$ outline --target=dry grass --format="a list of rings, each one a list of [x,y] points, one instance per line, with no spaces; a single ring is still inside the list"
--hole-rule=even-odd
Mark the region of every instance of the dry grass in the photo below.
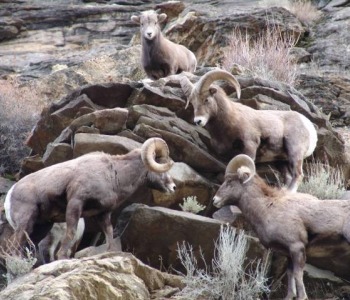
[[[39,94],[35,87],[29,84],[22,87],[18,81],[12,79],[10,80],[0,80],[0,87],[0,143],[2,146],[0,149],[0,175],[7,173],[13,173],[18,170],[20,160],[29,154],[29,149],[24,144],[24,142],[37,120],[44,106],[45,101]]]
[[[307,193],[315,196],[320,199],[337,199],[341,198],[345,191],[345,183],[343,175],[341,171],[326,164],[319,162],[315,162],[306,165],[306,175],[303,181],[298,188],[298,192]]]
[[[289,54],[291,48],[296,44],[297,40],[293,34],[282,33],[279,28],[273,26],[268,28],[257,37],[252,37],[238,29],[239,28],[234,29],[229,45],[224,54],[223,67],[229,71],[237,64],[242,66],[250,72],[254,76],[269,80],[280,81],[294,86],[294,84],[297,74],[297,69],[296,65]]]
[[[322,14],[312,2],[307,0],[298,0],[294,1],[290,0],[262,0],[259,4],[263,7],[271,7],[275,6],[279,7],[283,7],[288,10],[296,16],[302,23],[306,24],[310,24],[315,21],[319,19]]]
[[[215,245],[216,251],[212,266],[208,266],[204,269],[199,269],[192,247],[184,243],[178,246],[178,256],[182,264],[186,270],[186,274],[184,280],[186,287],[175,297],[178,299],[203,299],[212,300],[216,299],[231,300],[237,299],[248,300],[259,299],[262,293],[268,293],[267,280],[266,276],[269,258],[267,257],[263,263],[257,262],[254,267],[251,265],[250,272],[247,272],[245,266],[246,253],[248,246],[248,241],[242,230],[238,235],[234,228],[222,225],[219,238]]]
[[[26,247],[21,247],[17,244],[10,240],[6,241],[6,250],[0,248],[0,258],[3,264],[7,271],[6,275],[7,283],[8,285],[12,282],[17,278],[22,276],[30,272],[37,261],[36,255],[36,251],[35,246],[26,233],[26,237],[28,246]]]

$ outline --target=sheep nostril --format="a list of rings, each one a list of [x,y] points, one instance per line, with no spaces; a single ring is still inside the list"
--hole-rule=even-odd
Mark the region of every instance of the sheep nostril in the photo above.
[[[176,185],[174,185],[173,188],[174,192],[176,189]]]
[[[197,120],[195,123],[197,124],[195,125],[200,125],[201,124],[201,120]]]

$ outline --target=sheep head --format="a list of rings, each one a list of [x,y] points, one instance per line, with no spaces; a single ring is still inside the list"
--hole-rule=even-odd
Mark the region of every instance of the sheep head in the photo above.
[[[147,41],[153,41],[160,31],[160,27],[159,24],[163,23],[167,17],[166,13],[158,14],[156,11],[152,10],[148,10],[150,11],[146,11],[142,12],[140,16],[135,16],[134,14],[131,18],[132,21],[140,25],[141,37],[145,39]]]
[[[169,155],[169,149],[166,143],[163,139],[159,138],[152,138],[145,141],[141,149],[141,158],[144,164],[149,171],[147,175],[148,186],[155,189],[166,192],[175,192],[176,186],[168,172],[174,164]]]
[[[218,70],[213,70],[207,73],[194,85],[191,83],[187,77],[183,76],[180,81],[181,87],[183,91],[187,98],[186,107],[187,108],[189,103],[193,104],[194,112],[194,123],[203,127],[207,124],[211,116],[215,115],[217,110],[217,101],[215,98],[217,94],[221,93],[224,98],[226,96],[223,90],[217,86],[212,84],[214,82],[218,80],[225,80],[232,84],[235,88],[237,93],[237,97],[240,98],[241,91],[239,82],[237,80],[233,75],[228,72],[223,70],[217,69]]]
[[[225,182],[221,185],[213,199],[213,205],[219,208],[225,205],[235,205],[240,198],[244,190],[244,185],[252,179],[256,173],[255,165],[253,160],[249,156],[241,154],[233,158],[229,163],[226,168],[225,177]]]

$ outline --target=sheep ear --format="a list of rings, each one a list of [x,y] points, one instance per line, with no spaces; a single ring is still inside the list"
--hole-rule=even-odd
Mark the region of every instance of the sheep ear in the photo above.
[[[133,15],[131,18],[131,20],[135,23],[140,24],[140,17],[138,16]]]
[[[164,22],[167,17],[168,16],[164,13],[163,13],[159,15],[158,16],[158,22],[160,23]]]
[[[215,87],[210,87],[209,90],[210,94],[213,95],[217,92],[217,88]]]
[[[237,171],[238,177],[240,180],[242,184],[244,184],[249,181],[252,177],[252,175],[251,177],[252,172],[248,167],[244,166],[241,166]]]

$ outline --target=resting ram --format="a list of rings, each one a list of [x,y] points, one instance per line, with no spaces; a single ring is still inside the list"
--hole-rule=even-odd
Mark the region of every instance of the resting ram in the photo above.
[[[154,80],[171,75],[181,73],[182,71],[193,72],[195,71],[197,63],[194,53],[182,45],[177,44],[164,37],[161,31],[160,24],[164,22],[167,17],[166,13],[158,14],[156,11],[150,10],[148,11],[142,12],[140,16],[132,16],[130,20],[140,25],[142,52],[141,62],[147,76]]]
[[[7,194],[4,205],[7,220],[15,231],[13,239],[22,246],[25,242],[25,231],[30,235],[36,230],[41,229],[34,235],[39,240],[33,240],[34,244],[39,242],[50,230],[54,222],[67,222],[67,230],[57,255],[58,259],[68,258],[68,252],[72,245],[78,222],[80,217],[94,217],[106,236],[107,249],[111,250],[113,246],[113,230],[111,222],[111,214],[119,206],[142,185],[150,187],[165,192],[174,192],[176,186],[168,173],[173,163],[169,156],[169,149],[164,140],[156,138],[146,140],[141,148],[132,151],[125,155],[111,155],[101,152],[96,152],[84,155],[75,159],[51,166],[26,176],[14,185]]]
[[[217,153],[228,159],[239,153],[245,154],[258,162],[265,162],[287,160],[288,164],[286,172],[286,184],[290,190],[296,191],[303,174],[303,159],[311,155],[316,147],[317,139],[317,133],[312,123],[300,113],[293,111],[255,110],[245,105],[231,101],[220,87],[211,83],[217,80],[226,80],[234,86],[239,99],[241,91],[239,83],[235,77],[226,71],[220,69],[207,72],[194,86],[185,75],[180,80],[182,89],[187,98],[186,109],[190,102],[194,109],[194,123],[205,128],[210,132],[212,146]]]
[[[307,194],[297,193],[270,187],[256,174],[254,162],[248,155],[240,154],[232,159],[226,168],[225,179],[213,199],[213,205],[219,208],[226,205],[235,205],[239,207],[243,215],[251,224],[262,244],[266,247],[282,253],[288,257],[288,293],[286,299],[293,299],[296,284],[297,299],[307,299],[306,293],[303,281],[303,271],[306,259],[305,251],[307,246],[316,240],[331,237],[343,238],[350,243],[350,200],[320,200],[313,196]]]

